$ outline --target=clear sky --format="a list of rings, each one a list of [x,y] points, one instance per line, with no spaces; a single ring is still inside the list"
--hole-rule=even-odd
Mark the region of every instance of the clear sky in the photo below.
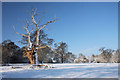
[[[50,2],[42,3],[44,2],[30,3],[26,2],[22,3],[17,3],[13,2],[15,3],[3,3],[2,6],[2,39],[3,41],[9,39],[15,42],[17,45],[22,46],[18,41],[21,40],[21,36],[14,33],[13,28],[13,24],[15,27],[17,32],[21,33],[25,33],[25,30],[21,27],[24,26],[26,24],[25,21],[26,17],[28,17],[28,13],[27,13],[26,9],[30,10],[32,6],[35,8],[37,8],[37,13],[41,12],[41,15],[39,16],[45,16],[44,21],[42,22],[53,19],[54,15],[56,15],[57,21],[54,23],[47,25],[48,31],[45,32],[50,36],[48,37],[50,37],[54,39],[57,43],[62,41],[67,43],[68,45],[68,51],[70,51],[77,55],[80,53],[82,53],[87,56],[93,54],[101,54],[98,51],[99,48],[104,47],[113,49],[117,49],[118,47],[118,3],[108,2],[83,2],[72,2],[56,3]]]

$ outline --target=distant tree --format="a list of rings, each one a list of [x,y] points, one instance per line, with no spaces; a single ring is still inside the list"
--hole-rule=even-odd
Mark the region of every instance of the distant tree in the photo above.
[[[101,48],[98,50],[102,52],[99,57],[101,57],[100,60],[101,58],[101,62],[105,63],[104,62],[106,63],[111,62],[112,54],[114,51],[115,50],[109,49],[105,49],[105,47]]]
[[[41,49],[38,50],[38,56],[39,54],[38,58],[39,62],[42,62],[40,63],[44,62],[48,63],[52,63],[52,59],[54,58],[55,53],[48,47]]]
[[[89,61],[86,57],[86,56],[81,53],[80,53],[78,58],[75,58],[74,63],[88,63]]]
[[[89,55],[89,63],[91,63],[95,62],[95,55],[93,53],[90,57]]]
[[[55,54],[53,59],[55,62],[56,63],[61,63],[61,54]]]
[[[21,54],[20,49],[20,47],[15,44],[15,43],[10,40],[7,40],[3,41],[1,46],[2,50],[2,62],[3,64],[7,63],[11,63],[20,62],[22,59],[22,55],[24,54]]]
[[[79,53],[79,58],[84,57],[86,57],[81,53]]]
[[[114,51],[111,62],[116,63],[120,63],[120,50],[119,49],[115,51]]]
[[[75,58],[76,58],[74,54],[71,53],[73,52],[67,52],[65,55],[65,63],[73,63]]]
[[[67,51],[67,44],[63,42],[60,42],[59,45],[55,44],[56,48],[57,46],[56,52],[57,50],[57,53],[61,55],[61,62],[64,63],[65,55]]]

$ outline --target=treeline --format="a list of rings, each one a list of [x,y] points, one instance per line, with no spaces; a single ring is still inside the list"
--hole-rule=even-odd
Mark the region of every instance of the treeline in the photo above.
[[[98,55],[91,54],[93,55],[89,56],[85,57],[87,56],[85,56],[81,53],[80,52],[79,57],[74,60],[75,63],[120,63],[120,50],[119,49],[117,50],[107,49],[104,47],[102,48],[101,48],[98,50],[102,53]]]
[[[67,49],[67,44],[63,42],[57,43],[59,44],[55,43],[54,46],[54,50],[58,53],[56,53],[48,47],[43,48],[38,50],[38,61],[41,63],[120,63],[120,51],[118,50],[107,49],[104,47],[99,49],[99,52],[100,50],[101,54],[97,55],[92,54],[91,56],[86,56],[81,53],[80,52],[79,57],[76,57],[72,52],[68,52]],[[25,46],[21,48],[12,41],[10,40],[7,40],[3,41],[0,45],[0,55],[3,55],[1,56],[0,57],[0,61],[1,61],[0,63],[4,64],[13,63],[30,63],[29,59],[28,59],[24,53],[27,46]]]
[[[54,44],[55,46],[54,50],[58,53],[54,53],[53,50],[52,51],[49,47],[43,48],[38,50],[38,61],[41,63],[73,63],[75,58],[75,55],[70,52],[67,51],[67,44],[63,42],[59,42],[61,43],[56,44],[58,43]],[[0,55],[2,55],[0,58],[2,64],[15,63],[30,63],[29,59],[26,57],[24,53],[25,49],[27,46],[25,46],[21,48],[12,41],[10,40],[7,40],[3,41],[0,45]]]

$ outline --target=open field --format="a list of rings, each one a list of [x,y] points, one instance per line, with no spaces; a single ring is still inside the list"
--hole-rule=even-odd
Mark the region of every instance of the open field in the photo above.
[[[118,76],[118,64],[116,63],[94,63],[76,64],[72,63],[74,64],[49,64],[50,67],[53,67],[51,68],[45,68],[47,69],[39,68],[30,68],[30,65],[28,64],[12,64],[12,66],[6,66],[0,67],[1,71],[0,72],[2,74],[1,77],[6,78],[117,78]],[[10,68],[13,66],[17,68],[14,69]]]

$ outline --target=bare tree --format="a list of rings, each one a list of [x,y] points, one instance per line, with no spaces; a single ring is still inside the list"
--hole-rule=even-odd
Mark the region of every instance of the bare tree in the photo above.
[[[20,47],[16,45],[13,41],[10,40],[6,40],[1,43],[3,44],[0,44],[0,47],[2,51],[0,54],[2,54],[1,59],[2,57],[2,63],[4,64],[11,63],[22,62],[23,56],[22,58],[23,54],[18,54],[23,52],[20,51]]]
[[[99,57],[101,57],[101,62],[105,63],[110,62],[112,57],[112,53],[115,51],[111,49],[105,49],[105,47],[101,48],[98,50],[102,52]]]
[[[73,63],[75,58],[76,58],[74,54],[71,52],[67,52],[65,55],[65,63]]]
[[[54,20],[46,22],[46,23],[42,25],[38,24],[41,22],[41,18],[37,23],[36,18],[36,16],[40,14],[36,14],[36,10],[38,9],[34,8],[36,9],[32,9],[32,11],[30,15],[29,11],[27,11],[30,16],[32,20],[31,24],[30,23],[26,18],[27,26],[23,28],[27,31],[27,34],[22,34],[15,31],[15,27],[14,29],[15,33],[24,36],[22,37],[26,37],[28,43],[26,43],[30,45],[25,49],[25,54],[28,58],[30,60],[31,64],[36,64],[36,63],[38,60],[37,55],[38,57],[38,51],[37,53],[38,49],[42,49],[43,48],[48,47],[54,51],[53,48],[52,48],[48,45],[41,46],[41,43],[40,45],[39,40],[40,30],[44,30],[42,29],[46,28],[46,26],[50,23],[52,23],[56,21],[56,17],[55,16]],[[30,37],[32,32],[35,31],[34,27],[33,26],[35,26],[36,30],[36,36],[35,43],[32,43],[31,41],[31,37]],[[32,30],[27,29],[31,26],[29,25],[34,25],[32,26]]]
[[[120,53],[119,49],[117,50],[113,53],[113,54],[111,62],[116,63],[120,63]]]

